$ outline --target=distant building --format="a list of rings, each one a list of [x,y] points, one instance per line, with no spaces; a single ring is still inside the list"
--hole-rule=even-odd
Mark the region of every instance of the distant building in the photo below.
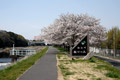
[[[34,36],[34,40],[40,40],[40,35],[38,36]]]

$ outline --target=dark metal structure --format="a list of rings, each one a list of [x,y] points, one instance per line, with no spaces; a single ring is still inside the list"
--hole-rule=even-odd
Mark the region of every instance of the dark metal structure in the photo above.
[[[72,48],[72,56],[77,56],[75,57],[82,56],[86,56],[89,51],[89,44],[88,46],[89,43],[87,34],[82,40],[81,38],[81,41],[76,45]]]

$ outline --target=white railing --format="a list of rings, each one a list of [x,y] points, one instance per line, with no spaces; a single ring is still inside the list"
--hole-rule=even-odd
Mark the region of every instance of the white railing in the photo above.
[[[25,49],[21,50],[10,50],[10,55],[17,55],[24,56],[28,56],[32,55],[36,53],[36,50],[30,49],[23,50]]]
[[[89,48],[90,52],[92,51],[97,54],[105,56],[118,57],[120,58],[120,50],[108,49],[103,48],[105,49],[102,48],[99,48],[91,47]]]

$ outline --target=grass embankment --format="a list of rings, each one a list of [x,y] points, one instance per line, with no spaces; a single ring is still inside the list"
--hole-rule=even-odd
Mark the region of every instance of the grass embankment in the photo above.
[[[53,47],[61,51],[62,52],[68,52],[68,50],[60,47]]]
[[[79,58],[78,59],[76,58],[75,60],[71,60],[68,56],[62,53],[58,53],[57,56],[57,58],[58,64],[57,64],[59,68],[60,69],[63,76],[58,76],[58,79],[58,80],[62,80],[61,77],[63,77],[63,80],[120,80],[120,71],[114,67],[110,64],[101,60],[98,59],[94,57],[92,59],[88,60],[83,60]],[[57,74],[59,75],[61,73]]]
[[[34,64],[35,64],[35,63],[39,58],[40,60],[40,57],[44,55],[48,49],[48,47],[45,48],[36,54],[31,56],[30,57],[26,59],[21,61],[22,62],[17,62],[16,64],[5,69],[0,71],[0,80],[15,80],[29,68]]]

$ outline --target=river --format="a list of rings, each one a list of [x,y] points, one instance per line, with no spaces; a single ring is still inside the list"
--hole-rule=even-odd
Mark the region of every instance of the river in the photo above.
[[[0,58],[0,70],[4,69],[7,65],[11,64],[11,58]],[[17,59],[18,62],[20,59]]]
[[[8,66],[6,65],[11,64],[11,58],[0,58],[0,70],[5,68],[5,66]]]

